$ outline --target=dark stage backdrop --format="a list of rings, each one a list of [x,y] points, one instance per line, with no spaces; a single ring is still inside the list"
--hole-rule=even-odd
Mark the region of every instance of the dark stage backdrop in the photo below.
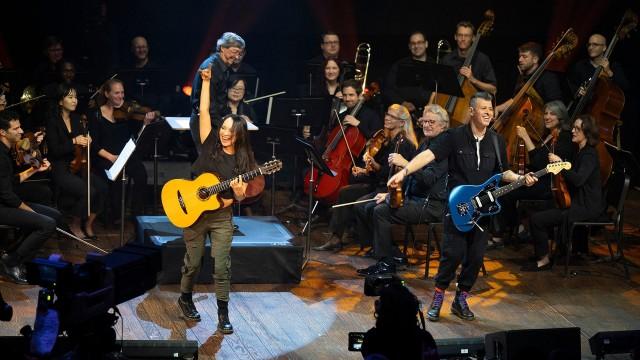
[[[355,47],[360,42],[369,42],[373,47],[369,80],[381,79],[393,61],[408,54],[407,37],[412,30],[424,30],[430,43],[429,55],[435,58],[435,46],[439,39],[446,39],[453,44],[454,25],[461,19],[467,19],[478,25],[485,9],[492,8],[496,14],[495,28],[489,37],[481,42],[480,49],[490,56],[498,77],[499,101],[511,96],[516,74],[517,46],[526,41],[539,41],[548,49],[562,30],[572,25],[582,36],[574,57],[585,57],[586,35],[596,30],[610,37],[625,9],[631,7],[638,12],[640,5],[633,0],[613,1],[545,0],[524,2],[502,1],[397,1],[300,0],[296,1],[260,0],[215,1],[205,0],[170,1],[144,0],[134,1],[116,0],[6,1],[0,14],[0,43],[3,59],[7,57],[14,66],[28,72],[41,60],[41,44],[45,34],[57,35],[64,40],[66,57],[73,58],[95,83],[108,76],[113,68],[124,62],[129,55],[129,42],[134,35],[145,35],[149,41],[152,61],[168,67],[170,80],[180,85],[190,83],[197,66],[213,48],[216,40],[223,31],[233,31],[242,35],[248,43],[247,62],[257,68],[261,76],[262,94],[283,89],[293,94],[304,77],[304,61],[319,54],[319,34],[329,28],[341,34],[342,58],[353,60]],[[633,33],[631,38],[619,43],[612,57],[622,63],[635,86],[628,95],[628,104],[638,97],[638,81],[640,77],[636,55],[640,46],[640,36]],[[638,122],[636,110],[629,112],[634,124]],[[557,62],[552,68],[561,71],[567,66]]]

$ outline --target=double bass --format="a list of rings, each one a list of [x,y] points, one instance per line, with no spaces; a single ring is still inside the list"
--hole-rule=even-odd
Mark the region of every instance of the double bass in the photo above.
[[[458,83],[464,95],[462,98],[444,94],[436,94],[434,102],[444,108],[449,114],[452,128],[469,122],[469,103],[473,95],[478,91],[467,78],[458,73]],[[485,37],[490,34],[493,29],[493,24],[495,20],[495,14],[492,9],[484,12],[484,20],[480,25],[474,37],[474,41],[469,50],[462,66],[466,68],[470,66],[477,49],[480,42],[480,38]]]
[[[505,138],[507,145],[507,155],[510,160],[510,164],[518,164],[520,155],[518,151],[519,138],[516,131],[516,126],[521,126],[525,128],[532,139],[537,139],[537,141],[542,141],[541,136],[544,130],[543,113],[544,102],[533,86],[541,76],[552,59],[557,56],[564,56],[574,49],[577,43],[577,37],[570,27],[563,34],[552,50],[514,97],[511,105],[496,119],[491,128],[500,134]],[[528,163],[528,155],[525,150],[525,157]],[[519,169],[515,168],[512,170],[516,171]]]
[[[602,75],[603,67],[598,65],[587,83],[582,86],[584,93],[576,105],[569,120],[572,124],[580,114],[585,112],[593,116],[597,122],[601,141],[596,147],[600,164],[600,173],[602,184],[606,183],[613,167],[613,160],[606,148],[604,142],[614,145],[614,131],[619,123],[625,100],[624,92],[610,79]],[[627,37],[630,31],[637,27],[638,19],[637,15],[628,10],[624,15],[608,47],[603,55],[604,59],[608,60],[618,40]]]

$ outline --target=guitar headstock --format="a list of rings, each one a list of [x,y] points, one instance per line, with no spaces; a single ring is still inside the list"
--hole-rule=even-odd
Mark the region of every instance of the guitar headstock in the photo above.
[[[631,31],[635,30],[638,24],[638,16],[633,11],[629,9],[625,13],[621,22],[620,27],[618,31],[618,36],[622,39],[627,37]]]
[[[555,176],[563,170],[570,170],[572,166],[570,162],[555,162],[547,165],[546,168],[549,173],[553,173]]]
[[[478,26],[477,32],[477,36],[481,37],[485,37],[489,35],[493,29],[494,24],[495,20],[495,14],[493,10],[489,9],[485,11],[484,15],[484,19],[482,23]]]
[[[281,160],[277,160],[272,160],[265,163],[261,166],[259,168],[260,172],[264,175],[268,175],[274,173],[282,169],[282,164]]]
[[[558,41],[554,44],[553,51],[555,57],[563,57],[567,56],[576,48],[578,41],[578,37],[572,28],[569,28],[562,34]]]

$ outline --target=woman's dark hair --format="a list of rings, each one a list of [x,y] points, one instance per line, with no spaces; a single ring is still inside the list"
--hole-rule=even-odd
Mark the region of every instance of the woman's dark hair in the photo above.
[[[237,170],[240,173],[244,173],[254,169],[256,166],[255,161],[251,147],[246,121],[240,115],[230,114],[223,117],[220,125],[221,127],[225,120],[230,118],[233,121],[231,130],[235,137],[235,145],[234,143],[235,150],[236,162],[238,167]],[[223,151],[221,142],[220,144],[219,134],[216,134],[215,139],[215,153],[211,155],[214,159]]]
[[[77,93],[77,89],[73,86],[69,84],[65,83],[60,83],[56,88],[55,97],[55,101],[50,104],[48,108],[49,109],[49,113],[52,117],[56,117],[61,116],[62,112],[62,108],[59,104],[61,100],[62,100],[73,92]]]
[[[334,62],[338,68],[339,69],[338,76],[338,82],[340,79],[340,75],[342,72],[342,68],[336,59],[330,58],[323,60],[321,69],[322,69],[324,75],[324,71],[329,62]]]
[[[235,86],[241,81],[243,82],[243,84],[245,87],[244,95],[246,96],[247,90],[246,88],[247,84],[246,80],[244,78],[236,76],[231,76],[227,82],[227,88],[228,90]]]
[[[576,120],[582,120],[582,130],[587,140],[587,143],[592,146],[596,146],[600,140],[599,130],[595,119],[592,115],[588,114],[582,114],[577,117]]]

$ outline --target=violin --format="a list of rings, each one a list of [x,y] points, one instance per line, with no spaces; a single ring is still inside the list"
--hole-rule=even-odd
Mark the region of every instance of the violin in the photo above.
[[[141,105],[134,101],[125,101],[121,106],[113,109],[113,117],[116,122],[128,120],[144,121],[146,114],[150,112],[155,112],[156,118],[160,117],[160,112],[154,110],[148,107]]]
[[[388,131],[385,129],[381,129],[376,132],[368,142],[366,150],[368,154],[371,158],[375,157],[380,150],[384,145],[388,143],[389,137]],[[372,172],[373,170],[369,164],[367,164],[366,167],[367,172]]]
[[[388,199],[390,208],[396,209],[403,206],[404,201],[404,197],[403,188],[401,182],[394,187],[388,186]],[[405,140],[404,134],[400,133],[398,139],[395,144],[394,153],[398,153],[399,147],[401,143]],[[398,171],[397,166],[393,164],[389,171],[389,179]]]
[[[568,209],[571,205],[571,197],[566,183],[562,175],[563,174],[558,173],[553,176],[552,190],[556,204],[560,209]],[[556,128],[557,129],[552,130],[552,139],[551,146],[552,152],[555,151],[555,147],[559,137],[560,129]]]
[[[79,144],[74,144],[74,159],[70,162],[69,169],[71,173],[76,174],[81,170],[87,169],[88,159],[88,147],[85,147]],[[83,127],[83,135],[86,136],[88,135],[87,130],[87,119],[85,115],[82,115],[81,123]]]
[[[29,132],[23,135],[22,139],[18,141],[15,145],[16,163],[18,166],[29,165],[36,169],[40,168],[44,162],[44,157],[42,152],[39,147],[36,137],[34,133]]]

